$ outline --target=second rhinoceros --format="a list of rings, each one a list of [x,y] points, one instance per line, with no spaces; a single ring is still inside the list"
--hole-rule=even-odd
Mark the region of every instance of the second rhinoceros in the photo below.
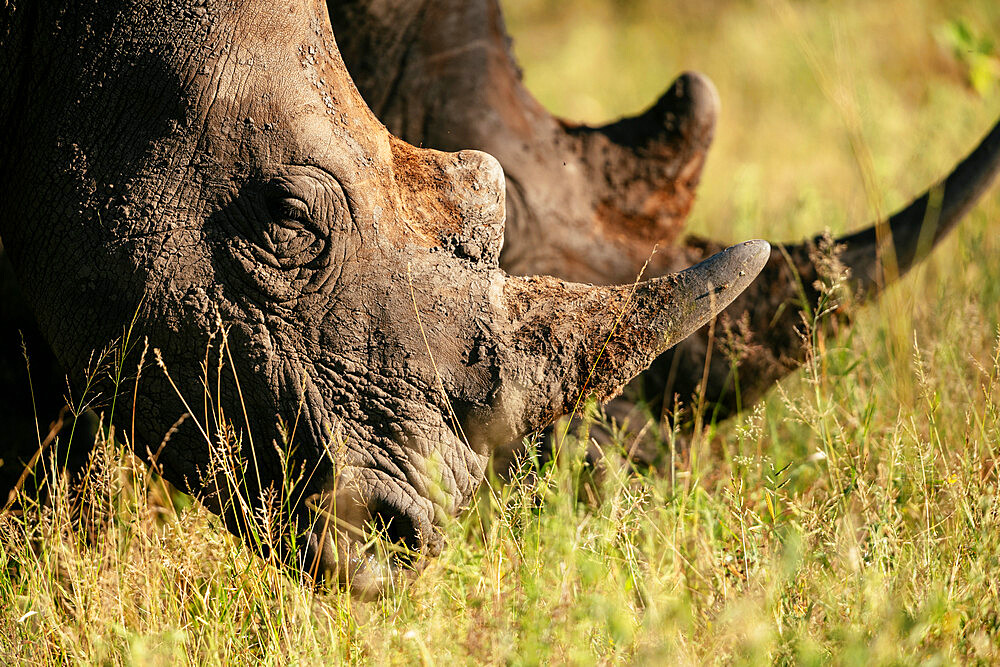
[[[345,29],[341,46],[347,66],[367,101],[390,130],[414,144],[447,150],[460,146],[485,150],[499,159],[507,177],[508,222],[501,267],[515,275],[545,273],[576,281],[609,284],[675,271],[724,248],[727,243],[682,235],[713,137],[719,110],[718,94],[708,78],[692,71],[681,75],[645,112],[598,127],[583,126],[551,115],[524,87],[498,0],[327,0],[332,17]],[[654,411],[672,409],[675,394],[684,402],[698,393],[710,414],[720,419],[759,399],[777,380],[799,366],[805,355],[797,329],[804,309],[815,308],[821,293],[814,287],[823,270],[814,260],[818,238],[799,243],[775,244],[762,276],[725,312],[729,322],[738,324],[751,352],[734,360],[724,337],[705,327],[659,358],[635,383]],[[867,300],[922,259],[968,212],[1000,173],[1000,128],[998,124],[950,175],[893,216],[834,242],[850,278],[848,287]],[[614,412],[627,418],[630,405],[621,402]]]

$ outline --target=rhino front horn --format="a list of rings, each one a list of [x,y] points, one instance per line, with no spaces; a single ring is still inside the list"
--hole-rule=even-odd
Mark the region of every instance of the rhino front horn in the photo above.
[[[511,360],[502,370],[502,409],[496,412],[506,417],[503,432],[490,434],[502,442],[547,425],[559,416],[570,413],[582,398],[590,395],[603,402],[613,397],[655,358],[704,325],[748,287],[767,262],[771,246],[764,240],[752,240],[731,247],[682,272],[630,285],[606,287],[569,283],[549,277],[509,278],[503,293],[515,325]]]

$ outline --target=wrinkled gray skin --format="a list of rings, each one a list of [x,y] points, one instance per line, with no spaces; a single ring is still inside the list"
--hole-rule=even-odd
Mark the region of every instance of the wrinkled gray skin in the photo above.
[[[599,127],[579,126],[550,115],[523,86],[497,0],[327,0],[332,17],[344,28],[341,46],[347,66],[366,100],[389,129],[413,144],[447,150],[460,146],[485,150],[499,159],[507,177],[508,221],[501,267],[513,274],[545,273],[576,281],[611,284],[633,280],[645,268],[645,276],[674,272],[720,250],[728,243],[683,236],[683,226],[694,199],[719,111],[719,98],[709,79],[697,73],[683,73],[646,112]],[[778,379],[799,366],[805,355],[797,331],[804,308],[814,308],[819,296],[814,284],[822,274],[811,258],[813,241],[776,245],[759,279],[728,309],[715,331],[705,327],[659,358],[632,386],[631,397],[643,396],[655,412],[672,410],[674,394],[688,404],[704,382],[704,407],[710,417],[722,418],[759,399]],[[841,259],[851,273],[850,288],[867,300],[921,259],[957,224],[1000,172],[1000,126],[996,126],[978,147],[941,185],[939,207],[928,210],[928,195],[920,197],[880,228],[874,226],[836,241],[845,248]],[[726,327],[745,337],[746,353],[735,362],[726,349]],[[620,422],[634,416],[631,401],[619,400],[607,408]],[[634,453],[649,463],[659,455],[654,442],[644,442]],[[895,268],[883,272],[882,259],[893,248]],[[845,317],[840,310],[826,320],[829,326]],[[646,425],[643,413],[631,425],[636,431]]]
[[[608,400],[657,355],[705,323],[752,281],[770,253],[766,242],[742,243],[681,274],[621,287],[592,287],[545,277],[511,278],[497,267],[504,231],[504,179],[497,160],[478,152],[443,153],[415,148],[395,138],[374,118],[345,71],[323,2],[83,0],[58,3],[8,3],[3,11],[0,129],[0,235],[27,304],[61,364],[75,380],[133,320],[129,341],[149,340],[146,366],[136,384],[139,343],[126,360],[114,421],[121,433],[178,487],[197,494],[243,536],[264,510],[276,510],[277,523],[263,545],[284,549],[293,533],[306,540],[305,567],[327,572],[364,595],[378,593],[391,573],[359,546],[358,531],[373,521],[420,555],[441,548],[436,523],[464,506],[482,479],[491,448],[551,422],[571,409],[582,393]],[[246,468],[236,485],[217,466],[218,442],[226,441]],[[220,352],[220,325],[226,330],[227,350]],[[170,376],[152,362],[159,356]]]

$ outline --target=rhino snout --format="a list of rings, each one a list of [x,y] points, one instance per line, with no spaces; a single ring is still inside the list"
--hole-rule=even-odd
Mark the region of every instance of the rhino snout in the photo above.
[[[407,493],[394,493],[386,484],[366,485],[353,480],[346,482],[339,479],[334,482],[336,489],[316,494],[305,503],[310,511],[302,532],[303,546],[298,559],[301,570],[317,581],[337,582],[363,599],[371,599],[384,593],[403,577],[412,577],[418,570],[424,556],[436,556],[442,549],[442,540],[425,508],[410,499]]]

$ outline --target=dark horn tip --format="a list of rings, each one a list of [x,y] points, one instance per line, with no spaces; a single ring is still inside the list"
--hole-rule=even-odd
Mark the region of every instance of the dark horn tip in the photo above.
[[[856,283],[865,289],[869,296],[876,294],[888,283],[904,274],[920,261],[957,226],[960,221],[992,186],[1000,171],[1000,122],[998,122],[971,153],[942,181],[888,219],[895,264],[893,275],[888,278],[881,271],[879,225],[873,224],[861,230],[838,238],[836,244],[846,246],[840,260],[851,270]],[[928,211],[933,201],[935,208]]]
[[[663,311],[661,317],[668,336],[669,345],[675,344],[704,324],[734,301],[756,278],[771,257],[771,245],[765,240],[750,240],[729,247],[676,275],[676,279],[680,289],[675,294],[677,312],[684,312],[683,317],[678,318],[675,312]]]

